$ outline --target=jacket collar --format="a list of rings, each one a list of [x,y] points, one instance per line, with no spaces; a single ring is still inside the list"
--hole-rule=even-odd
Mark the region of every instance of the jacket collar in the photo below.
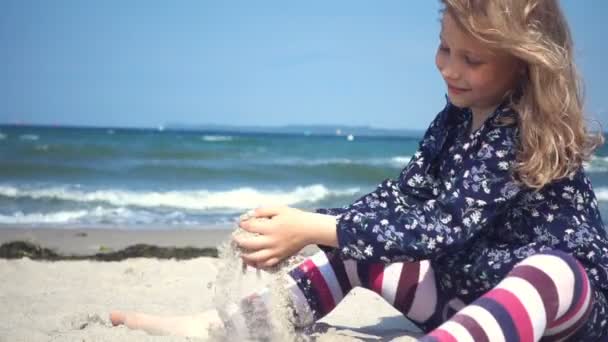
[[[446,106],[445,110],[447,115],[446,119],[446,123],[456,126],[464,123],[472,119],[472,112],[469,108],[465,108],[459,107],[453,104],[450,100],[447,94],[445,95],[446,101]],[[509,99],[504,99],[497,107],[484,121],[483,125],[487,127],[487,123],[494,123],[502,117],[505,116],[513,116],[515,113],[511,107]]]

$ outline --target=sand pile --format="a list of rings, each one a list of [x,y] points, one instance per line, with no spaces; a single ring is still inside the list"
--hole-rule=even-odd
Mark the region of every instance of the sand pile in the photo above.
[[[288,272],[304,259],[300,256],[294,256],[287,259],[272,268],[264,270],[255,269],[244,264],[241,258],[242,251],[232,239],[219,247],[220,264],[217,276],[213,303],[226,327],[221,331],[212,331],[212,336],[219,340],[287,341],[301,340],[304,338],[295,332],[295,320],[293,303],[288,292]],[[255,235],[237,227],[231,236]],[[241,219],[248,219],[265,220],[265,218],[251,218],[247,212]]]

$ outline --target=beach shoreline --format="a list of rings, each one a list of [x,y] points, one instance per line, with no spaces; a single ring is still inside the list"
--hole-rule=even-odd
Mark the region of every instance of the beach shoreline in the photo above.
[[[27,241],[66,255],[88,255],[100,252],[120,250],[132,245],[141,244],[163,247],[195,247],[200,248],[217,247],[228,240],[232,231],[232,227],[224,226],[216,226],[207,228],[193,229],[137,229],[81,227],[69,228],[57,228],[51,227],[39,228],[28,226],[0,226],[0,245],[12,241]]]
[[[213,307],[212,299],[215,287],[223,285],[215,282],[221,259],[209,257],[198,257],[186,260],[147,258],[130,258],[120,261],[101,262],[88,260],[70,261],[46,261],[27,258],[11,259],[0,259],[0,308],[0,341],[176,341],[191,341],[194,339],[174,336],[155,336],[121,327],[112,327],[107,316],[111,310],[139,311],[159,315],[192,315]],[[116,250],[140,243],[168,247],[217,247],[228,239],[231,232],[229,228],[219,228],[164,230],[160,229],[138,230],[117,229],[5,227],[0,229],[0,244],[17,240],[28,241],[64,254],[84,255],[98,253],[101,245],[107,250]],[[313,338],[318,341],[360,341],[364,340],[413,341],[416,329],[398,312],[372,291],[355,288],[335,310],[322,320]]]

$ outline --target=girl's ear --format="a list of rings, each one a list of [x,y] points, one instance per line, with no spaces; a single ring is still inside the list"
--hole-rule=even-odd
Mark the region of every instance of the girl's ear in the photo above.
[[[519,60],[518,67],[518,73],[520,77],[525,78],[527,77],[528,73],[528,65],[525,61],[521,60]]]

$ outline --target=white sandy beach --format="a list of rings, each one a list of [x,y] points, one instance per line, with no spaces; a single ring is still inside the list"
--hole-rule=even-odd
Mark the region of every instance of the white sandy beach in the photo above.
[[[211,307],[214,290],[216,274],[221,261],[215,258],[200,257],[183,261],[136,258],[116,262],[80,261],[35,261],[27,258],[7,260],[0,258],[0,336],[0,341],[187,341],[196,339],[170,336],[154,336],[122,327],[112,327],[107,314],[114,309],[169,315],[194,314]],[[377,295],[367,290],[355,289],[338,307],[319,324],[319,332],[314,334],[317,341],[412,341],[415,329],[402,315],[387,304]],[[107,248],[120,248],[140,242],[161,245],[195,245],[199,247],[215,246],[228,236],[228,231],[180,231],[176,232],[150,231],[145,232],[113,231],[109,240],[103,230],[87,230],[84,237],[80,230],[18,229],[0,229],[0,243],[28,238],[44,247],[52,247],[59,251],[67,251],[71,254],[88,253],[103,245]],[[179,234],[187,240],[180,241]]]

